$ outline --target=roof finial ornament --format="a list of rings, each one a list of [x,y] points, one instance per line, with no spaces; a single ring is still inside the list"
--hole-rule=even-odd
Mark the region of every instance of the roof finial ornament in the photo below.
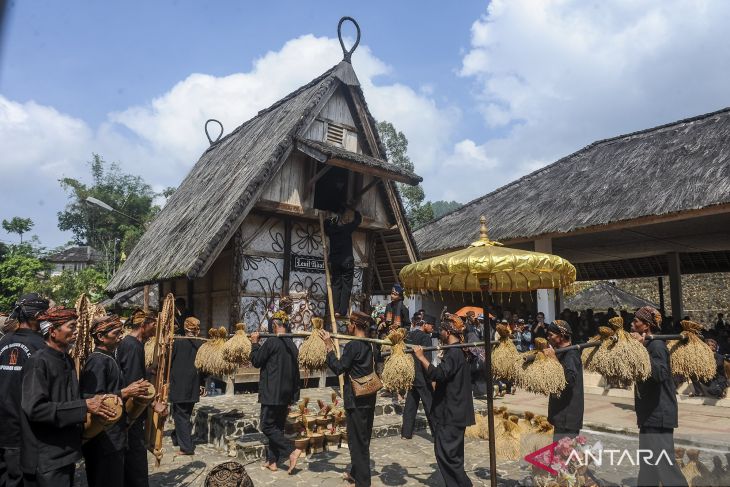
[[[359,45],[361,33],[359,25],[355,19],[348,16],[344,16],[339,20],[338,27],[338,34],[339,42],[341,46],[343,53],[343,60],[351,64],[351,57],[355,50]],[[343,41],[342,30],[342,24],[347,20],[351,21],[354,25],[357,33],[356,40],[353,46],[348,50],[346,49]]]
[[[221,122],[215,119],[210,119],[206,121],[204,126],[205,132],[211,146],[218,142],[221,138],[223,134],[224,130],[223,126]],[[220,128],[220,132],[215,140],[212,140],[208,130],[208,124],[212,122],[216,123],[218,124]]]
[[[486,218],[483,214],[480,218],[480,240],[485,241],[489,241],[487,226],[486,222]]]

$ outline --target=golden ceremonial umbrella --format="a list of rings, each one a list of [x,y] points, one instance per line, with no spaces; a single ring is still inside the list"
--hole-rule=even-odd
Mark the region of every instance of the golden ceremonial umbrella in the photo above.
[[[576,280],[576,268],[566,260],[558,256],[503,247],[500,243],[489,240],[487,230],[486,219],[483,215],[480,219],[480,239],[465,249],[417,262],[403,267],[400,273],[401,284],[409,292],[426,292],[430,291],[462,293],[478,292],[483,302],[473,304],[482,304],[486,315],[486,301],[483,297],[483,292],[516,292],[560,288],[570,284]],[[487,386],[490,468],[491,485],[496,487],[496,465],[493,408],[493,385],[489,328],[489,319],[484,319],[485,352],[485,370]]]

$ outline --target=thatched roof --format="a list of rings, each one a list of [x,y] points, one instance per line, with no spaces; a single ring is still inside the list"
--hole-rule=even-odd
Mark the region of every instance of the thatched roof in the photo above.
[[[414,232],[420,253],[430,255],[465,247],[477,237],[475,224],[481,215],[487,216],[491,238],[502,241],[534,238],[540,236],[556,236],[580,229],[649,216],[678,213],[730,203],[730,107],[716,112],[597,142],[473,201]]]
[[[575,310],[591,309],[598,310],[605,310],[609,308],[632,310],[645,306],[651,306],[657,309],[659,306],[644,299],[621,289],[611,282],[601,281],[571,297],[565,299],[564,303],[565,307]]]
[[[266,184],[282,166],[295,146],[295,138],[301,134],[338,87],[345,86],[362,108],[362,113],[371,127],[375,127],[375,122],[368,110],[358,81],[350,62],[343,61],[320,76],[259,113],[207,149],[158,215],[107,287],[108,291],[116,292],[140,285],[178,277],[198,278],[204,275],[257,201]],[[375,130],[375,153],[385,154],[385,150]]]

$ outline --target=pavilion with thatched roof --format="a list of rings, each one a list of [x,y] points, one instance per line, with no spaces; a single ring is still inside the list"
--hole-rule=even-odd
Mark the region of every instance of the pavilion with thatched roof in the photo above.
[[[204,329],[244,321],[251,328],[257,327],[280,297],[287,295],[294,299],[293,328],[306,326],[313,313],[324,315],[326,289],[323,262],[323,243],[318,219],[321,212],[336,211],[345,204],[357,207],[364,221],[353,235],[355,274],[352,308],[359,308],[372,294],[387,293],[402,267],[416,259],[415,245],[395,182],[416,185],[422,178],[389,163],[350,59],[353,49],[346,51],[343,43],[344,60],[315,79],[260,112],[228,134],[212,141],[110,282],[107,291],[116,292],[147,284],[160,286],[159,297],[169,292],[187,299],[188,310],[200,318]]]
[[[597,280],[670,275],[672,312],[675,317],[682,317],[681,273],[730,272],[730,107],[719,111],[596,142],[547,166],[493,191],[434,221],[415,232],[419,251],[425,258],[466,247],[476,237],[473,224],[482,214],[487,216],[491,236],[508,246],[552,253],[567,259],[576,266],[578,280]],[[555,300],[545,291],[537,296],[538,307],[549,317],[553,315]]]

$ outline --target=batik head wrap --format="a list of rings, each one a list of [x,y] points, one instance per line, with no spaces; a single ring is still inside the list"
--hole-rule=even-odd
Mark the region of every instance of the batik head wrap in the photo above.
[[[635,317],[649,325],[658,329],[661,329],[662,318],[660,312],[656,309],[650,306],[645,306],[636,311]]]
[[[353,311],[350,315],[350,322],[357,327],[364,330],[368,330],[370,326],[373,322],[372,318],[368,314],[358,311]]]
[[[569,323],[563,320],[555,320],[548,325],[548,330],[563,337],[567,338],[571,337],[572,333],[572,329]]]
[[[200,333],[200,320],[194,317],[187,317],[184,322],[184,330],[187,332],[192,333],[196,335]]]
[[[90,335],[102,335],[110,332],[118,328],[122,328],[122,323],[120,317],[113,314],[111,315],[94,318],[90,330]]]
[[[446,313],[443,320],[441,324],[441,328],[446,331],[450,334],[457,336],[463,342],[465,330],[465,326],[462,319],[456,315],[450,313]]]
[[[38,316],[38,320],[41,321],[40,328],[41,334],[46,337],[52,328],[57,328],[68,322],[75,321],[77,318],[76,310],[72,308],[66,308],[62,306],[56,306],[45,311]]]
[[[24,295],[15,303],[15,307],[10,315],[10,319],[13,319],[23,323],[36,319],[39,314],[47,310],[50,305],[49,301],[36,293],[30,293]]]

